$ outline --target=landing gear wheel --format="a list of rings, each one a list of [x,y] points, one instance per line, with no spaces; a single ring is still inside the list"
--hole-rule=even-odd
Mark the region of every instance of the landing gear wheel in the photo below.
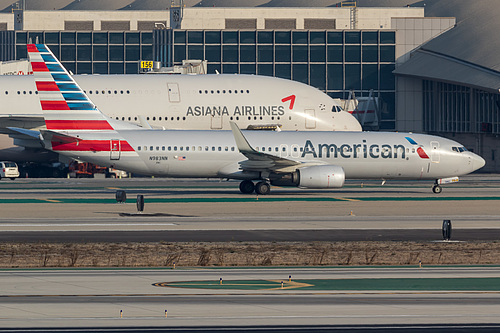
[[[255,188],[255,187],[252,181],[248,180],[245,180],[241,182],[239,186],[240,191],[245,194],[250,194],[254,192]]]
[[[436,194],[438,194],[442,192],[442,187],[438,185],[434,185],[432,189],[432,191]]]
[[[266,182],[258,182],[255,186],[255,190],[256,194],[265,195],[269,194],[270,192],[270,184]]]

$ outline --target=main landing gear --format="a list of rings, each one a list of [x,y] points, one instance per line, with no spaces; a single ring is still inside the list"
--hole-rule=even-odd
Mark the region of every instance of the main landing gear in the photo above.
[[[239,187],[241,192],[245,194],[250,194],[254,192],[261,195],[266,195],[270,193],[270,186],[269,182],[261,181],[254,185],[255,184],[251,181],[249,180],[245,180],[240,183]]]

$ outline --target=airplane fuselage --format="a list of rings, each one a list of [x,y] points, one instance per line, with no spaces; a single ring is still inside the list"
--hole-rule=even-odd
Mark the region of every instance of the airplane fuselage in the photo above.
[[[264,132],[246,131],[245,136],[256,151],[313,165],[335,165],[344,168],[346,179],[436,179],[467,174],[479,168],[484,162],[479,156],[467,151],[458,151],[464,148],[458,143],[447,139],[429,135],[401,133],[355,132]],[[94,139],[90,141],[83,140],[79,143],[53,146],[53,150],[74,158],[143,174],[176,177],[213,177],[243,179],[249,178],[256,179],[255,174],[247,175],[238,173],[239,163],[246,159],[238,150],[232,132],[228,131],[133,131],[122,130],[116,140],[106,139],[107,134],[88,133]]]
[[[229,129],[229,121],[234,121],[241,128],[263,125],[281,125],[282,130],[321,131],[360,131],[361,127],[358,121],[348,112],[342,111],[336,102],[327,95],[317,89],[299,82],[266,76],[225,74],[189,75],[170,75],[164,74],[150,75],[76,75],[75,80],[104,114],[114,119],[135,123],[139,123],[139,116],[143,116],[152,127],[172,129]],[[0,116],[0,127],[11,126],[29,128],[43,127],[43,120],[32,75],[24,76],[0,76],[0,102],[2,109]],[[32,117],[25,120],[19,119],[16,124],[7,121],[23,116]],[[26,125],[19,125],[22,120]]]

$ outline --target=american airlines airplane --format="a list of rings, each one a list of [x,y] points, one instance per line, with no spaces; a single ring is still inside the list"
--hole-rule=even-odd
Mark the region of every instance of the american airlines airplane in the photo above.
[[[421,134],[372,132],[302,132],[288,131],[276,132],[248,131],[244,134],[233,121],[229,131],[153,130],[109,118],[102,114],[45,45],[29,44],[28,51],[34,73],[39,98],[47,129],[38,131],[15,128],[10,129],[40,139],[46,148],[72,158],[142,174],[178,177],[207,178],[213,177],[242,180],[239,191],[246,193],[269,194],[271,185],[294,186],[309,188],[339,188],[343,186],[345,179],[420,179],[435,180],[434,193],[442,192],[439,184],[458,180],[457,177],[474,171],[484,166],[485,162],[480,156],[468,151],[459,143],[443,138]]]
[[[355,117],[341,109],[340,105],[326,94],[313,87],[294,81],[264,76],[227,74],[187,75],[175,75],[144,74],[140,75],[76,75],[75,79],[85,92],[105,114],[114,119],[135,123],[141,123],[141,117],[154,128],[215,130],[230,129],[229,122],[234,120],[241,128],[258,129],[272,129],[310,131],[361,131],[361,126]],[[45,125],[39,106],[39,102],[32,76],[19,75],[17,76],[0,76],[0,133],[9,134],[14,140],[15,145],[28,148],[27,152],[21,149],[0,150],[0,160],[33,161],[47,153],[40,150],[39,142],[21,134],[10,131],[7,127],[18,127],[32,129],[42,129]],[[0,139],[0,149],[12,147],[12,141],[5,137]]]

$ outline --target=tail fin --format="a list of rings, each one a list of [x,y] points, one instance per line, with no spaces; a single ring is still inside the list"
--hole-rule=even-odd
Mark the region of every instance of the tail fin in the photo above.
[[[113,130],[112,126],[105,115],[101,113],[73,79],[72,77],[56,58],[46,45],[40,44],[27,44],[28,53],[33,71],[43,113],[45,118],[46,126],[48,130]]]

